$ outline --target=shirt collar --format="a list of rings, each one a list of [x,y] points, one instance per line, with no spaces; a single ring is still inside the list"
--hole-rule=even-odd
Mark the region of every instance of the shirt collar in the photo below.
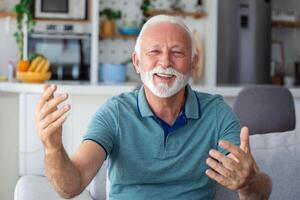
[[[187,118],[198,119],[201,117],[201,109],[200,102],[196,94],[191,88],[189,84],[186,87],[187,95],[184,112]],[[138,93],[137,103],[139,114],[143,117],[155,116],[148,104],[148,102],[146,98],[144,90],[144,86],[141,86],[141,87]]]
[[[148,102],[145,95],[144,89],[144,85],[143,84],[140,88],[138,95],[137,102],[138,109],[141,116],[143,117],[154,116],[154,115],[148,104]]]
[[[201,107],[199,98],[196,93],[197,92],[193,91],[189,84],[186,86],[187,96],[185,104],[185,113],[187,118],[198,119],[201,117]]]

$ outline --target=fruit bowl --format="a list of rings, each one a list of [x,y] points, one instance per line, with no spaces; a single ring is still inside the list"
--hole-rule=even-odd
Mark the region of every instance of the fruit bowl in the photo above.
[[[24,72],[18,71],[16,74],[18,80],[25,82],[32,83],[40,83],[50,79],[51,77],[51,72],[45,72],[41,73],[37,72],[29,72],[31,71]]]

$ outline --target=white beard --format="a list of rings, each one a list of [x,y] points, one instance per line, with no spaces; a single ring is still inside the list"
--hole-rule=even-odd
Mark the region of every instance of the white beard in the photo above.
[[[166,69],[160,66],[156,66],[153,70],[145,72],[142,69],[140,72],[141,79],[144,85],[146,85],[153,94],[161,98],[167,98],[172,96],[179,92],[179,91],[187,85],[189,78],[189,74],[186,75],[179,72],[173,68],[171,67],[166,68]],[[174,81],[170,87],[167,83],[160,83],[156,85],[153,80],[155,72],[156,73],[162,73],[166,74],[175,75],[176,76]]]

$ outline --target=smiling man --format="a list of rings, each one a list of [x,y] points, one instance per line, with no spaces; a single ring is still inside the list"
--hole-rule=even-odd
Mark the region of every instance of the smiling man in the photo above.
[[[67,99],[67,94],[52,98],[57,86],[45,86],[45,90],[37,106],[36,119],[39,135],[44,145],[46,173],[50,181],[61,196],[68,198],[81,193],[95,175],[105,159],[109,162],[110,200],[141,199],[214,199],[215,185],[220,184],[232,190],[239,190],[240,199],[267,199],[270,193],[271,185],[269,177],[259,170],[251,154],[249,142],[248,128],[240,128],[239,122],[229,106],[224,103],[222,97],[194,91],[188,84],[188,80],[198,59],[191,34],[187,27],[178,18],[160,15],[152,18],[144,25],[138,38],[132,58],[136,71],[140,74],[143,85],[138,91],[122,94],[107,101],[95,114],[92,118],[87,131],[79,148],[72,157],[68,157],[62,144],[62,125],[65,120],[64,113],[71,109],[69,105],[59,110],[55,107]]]

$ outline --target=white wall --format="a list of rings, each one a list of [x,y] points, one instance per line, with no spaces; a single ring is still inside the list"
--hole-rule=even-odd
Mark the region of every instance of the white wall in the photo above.
[[[17,59],[18,61],[17,54],[17,48],[16,44],[15,39],[13,35],[16,29],[16,21],[10,18],[0,18],[0,30],[1,28],[0,35],[0,75],[8,76],[7,75],[7,71],[8,73],[7,66],[9,61],[13,61],[16,65]]]
[[[217,66],[217,42],[218,34],[217,36],[218,26],[218,0],[206,0],[205,3],[206,3],[208,15],[206,23],[206,37],[207,39],[205,45],[206,56],[205,58],[206,62],[204,72],[205,73],[204,78],[204,84],[208,86],[216,86]]]

